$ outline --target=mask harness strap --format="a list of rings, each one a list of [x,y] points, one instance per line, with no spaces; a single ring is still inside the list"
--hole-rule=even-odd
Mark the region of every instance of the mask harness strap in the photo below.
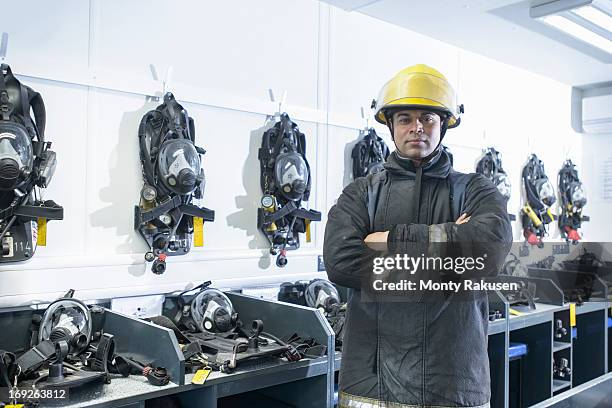
[[[8,75],[11,69],[5,64],[0,65],[0,112],[2,116],[2,120],[6,121],[10,121],[10,117],[13,111],[14,107],[12,103],[9,100],[8,92],[7,92],[5,76],[4,72],[6,69]]]

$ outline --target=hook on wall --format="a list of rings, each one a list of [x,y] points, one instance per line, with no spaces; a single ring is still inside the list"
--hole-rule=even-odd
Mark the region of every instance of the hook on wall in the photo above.
[[[489,147],[488,140],[486,132],[486,130],[483,130],[482,135],[482,141],[483,151],[487,151],[485,150]]]
[[[9,34],[6,32],[2,32],[2,34],[0,40],[0,59],[3,63],[5,61],[7,53],[8,45]]]
[[[154,95],[150,98],[156,102],[160,100],[160,95],[163,99],[163,95],[170,90],[170,82],[172,78],[173,70],[173,65],[168,66],[165,73],[164,78],[160,80],[159,74],[154,64],[149,64],[150,72],[151,70],[152,79],[156,82],[160,83],[160,90],[158,95]]]
[[[280,100],[277,101],[273,92],[272,88],[269,88],[268,91],[271,102],[276,103],[277,103],[277,109],[274,114],[274,116],[277,121],[280,120],[280,116],[283,112],[283,106],[285,103],[287,95],[287,90],[283,90]]]
[[[364,131],[367,133],[369,130],[370,126],[369,119],[369,115],[367,115],[365,110],[363,106],[360,107],[361,117],[364,123]]]

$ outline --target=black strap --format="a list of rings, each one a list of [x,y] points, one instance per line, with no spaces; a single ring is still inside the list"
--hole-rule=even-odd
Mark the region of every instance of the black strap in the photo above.
[[[46,125],[46,111],[45,107],[44,102],[40,93],[36,92],[29,88],[28,89],[29,99],[29,103],[32,108],[34,114],[35,124],[39,138],[40,142],[44,141],[44,136]]]
[[[185,336],[171,319],[165,316],[161,315],[162,316],[155,316],[148,319],[153,323],[160,326],[167,328],[173,331],[177,337],[177,341],[183,344],[187,344],[191,343],[190,339],[186,336]],[[184,359],[187,359],[186,355]]]
[[[27,89],[19,82],[20,99],[24,125],[28,132],[31,139],[34,139],[37,135],[36,130],[32,121],[31,117],[29,100],[28,93]]]
[[[7,70],[7,77],[11,72],[10,67],[3,63],[0,67],[0,113],[2,116],[2,120],[9,121],[14,108],[14,105],[10,102],[6,85],[6,81],[4,71]]]
[[[17,374],[18,368],[16,362],[16,358],[14,354],[0,349],[0,387],[12,387],[14,384],[14,380]]]
[[[113,357],[115,348],[114,337],[113,335],[108,333],[104,333],[101,337],[99,341],[95,346],[95,353],[91,362],[91,366],[92,370],[97,371],[108,373],[108,366],[111,361]]]
[[[215,218],[215,211],[204,207],[199,207],[192,204],[182,204],[179,208],[182,213],[188,215],[195,217],[201,217],[205,221],[209,222],[213,222]]]
[[[52,358],[55,354],[55,345],[51,340],[46,340],[33,347],[17,358],[16,362],[21,369],[22,375],[27,375],[35,371]]]
[[[30,188],[26,190],[28,194],[21,197],[14,197],[14,198],[7,208],[0,210],[0,219],[7,219],[14,216],[19,207],[27,202],[29,197],[29,193],[32,189]]]
[[[320,221],[321,219],[321,214],[319,211],[311,210],[307,210],[303,208],[297,208],[292,214],[296,217],[302,219],[313,221]]]
[[[13,213],[16,216],[23,218],[35,220],[39,218],[44,218],[48,220],[63,220],[63,208],[52,201],[48,201],[39,205],[23,205],[15,209]]]
[[[137,216],[138,220],[138,224],[146,223],[158,218],[160,216],[182,205],[181,197],[176,195],[171,198],[158,205],[158,206],[150,210],[141,210],[139,207],[137,208],[138,212]]]

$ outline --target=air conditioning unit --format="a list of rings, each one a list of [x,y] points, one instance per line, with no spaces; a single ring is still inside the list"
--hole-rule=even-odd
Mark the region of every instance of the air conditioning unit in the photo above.
[[[572,126],[576,132],[591,134],[612,134],[612,83],[605,83],[572,88]]]

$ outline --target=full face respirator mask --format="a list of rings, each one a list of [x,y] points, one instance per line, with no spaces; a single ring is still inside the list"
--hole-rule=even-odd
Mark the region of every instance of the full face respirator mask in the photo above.
[[[177,296],[178,309],[178,313],[174,320],[178,326],[192,333],[225,333],[231,331],[236,328],[239,315],[235,312],[231,301],[224,293],[217,289],[209,287],[212,282],[208,281],[196,287],[183,292]],[[189,294],[191,291],[196,293]]]
[[[94,335],[92,321],[92,313],[89,307],[80,300],[73,298],[74,291],[72,290],[61,298],[51,303],[39,319],[33,318],[31,348],[17,358],[17,363],[21,367],[22,377],[27,377],[53,360],[60,364],[66,358],[75,359],[88,348]]]
[[[346,313],[346,302],[342,302],[339,292],[331,282],[325,279],[314,279],[310,281],[285,282],[281,284],[277,297],[279,301],[296,304],[318,309],[323,314],[330,324],[335,334],[335,349],[341,351],[344,334],[344,328]]]
[[[278,300],[286,302],[305,306],[318,309],[325,313],[330,313],[334,306],[340,304],[340,296],[337,290],[330,281],[323,279],[314,279],[310,281],[284,282],[280,287],[278,296]]]
[[[0,240],[1,244],[0,263],[25,260],[32,257],[38,244],[44,245],[46,240],[46,228],[39,233],[39,226],[45,227],[47,220],[63,220],[63,208],[50,200],[44,201],[39,197],[41,190],[48,186],[54,174],[56,165],[56,153],[50,150],[51,143],[45,141],[44,134],[46,122],[46,114],[42,96],[31,88],[24,85],[14,76],[9,65],[1,64],[0,69]],[[30,112],[34,113],[33,119]]]
[[[264,195],[261,200],[261,206],[258,210],[258,227],[265,235],[270,245],[270,254],[277,255],[276,266],[283,267],[287,264],[286,251],[298,249],[300,245],[299,234],[306,233],[309,242],[310,221],[320,221],[322,215],[318,211],[302,208],[302,202],[309,199],[311,185],[310,168],[305,156],[305,136],[291,120],[287,114],[283,113],[273,127],[265,132],[262,138],[262,146],[259,150],[259,155],[261,175],[261,187]]]
[[[195,128],[193,119],[189,117],[186,110],[179,104],[171,93],[164,95],[164,103],[143,116],[139,129],[139,143],[144,182],[139,205],[135,207],[135,228],[151,248],[145,255],[145,260],[152,263],[152,271],[158,275],[166,270],[166,256],[184,255],[190,251],[193,234],[201,237],[204,221],[214,222],[214,211],[193,204],[193,199],[202,199],[205,183],[204,171],[201,167],[201,157],[205,154],[205,150],[195,145]],[[194,239],[194,245],[201,246],[203,241]]]
[[[334,305],[340,304],[340,297],[336,288],[328,281],[324,279],[315,279],[309,283],[304,292],[307,306],[315,308],[327,313],[331,312]]]

